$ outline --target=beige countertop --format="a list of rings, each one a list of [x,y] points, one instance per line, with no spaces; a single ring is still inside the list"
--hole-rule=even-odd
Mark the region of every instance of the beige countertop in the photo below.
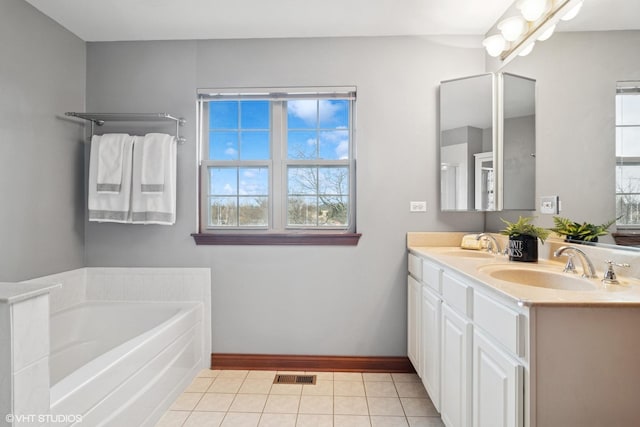
[[[460,249],[457,243],[463,233],[430,233],[432,238],[408,236],[408,249],[416,255],[429,258],[440,265],[450,268],[480,284],[496,291],[524,306],[544,305],[589,306],[640,306],[640,280],[633,277],[624,277],[618,275],[621,285],[604,285],[601,281],[603,274],[602,268],[598,268],[598,279],[588,279],[572,273],[562,273],[565,257],[558,262],[542,258],[536,263],[512,262],[504,255],[497,255],[486,258],[482,256],[479,251]],[[490,271],[502,268],[544,271],[557,274],[561,281],[566,274],[569,281],[585,281],[589,290],[561,290],[528,285],[494,278],[490,275]],[[582,273],[580,263],[576,258],[577,270]]]

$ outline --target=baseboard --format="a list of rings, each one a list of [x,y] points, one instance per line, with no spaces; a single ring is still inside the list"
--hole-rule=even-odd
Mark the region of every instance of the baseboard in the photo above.
[[[326,356],[292,355],[247,354],[211,353],[211,369],[236,369],[271,370],[318,371],[353,372],[375,372],[408,373],[416,372],[407,357],[354,356]]]

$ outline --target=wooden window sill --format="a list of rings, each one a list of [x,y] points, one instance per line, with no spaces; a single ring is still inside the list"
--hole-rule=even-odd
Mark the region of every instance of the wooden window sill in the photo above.
[[[288,234],[248,234],[238,233],[234,234],[224,233],[194,233],[190,235],[194,238],[196,245],[286,245],[321,246],[357,246],[362,233],[344,233],[326,234],[314,233],[300,234],[296,233]]]

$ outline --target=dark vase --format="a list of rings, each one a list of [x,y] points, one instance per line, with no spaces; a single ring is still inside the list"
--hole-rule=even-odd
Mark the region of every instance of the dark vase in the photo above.
[[[567,235],[565,241],[570,242],[585,242],[585,241],[583,237],[581,236],[575,236]],[[598,237],[594,237],[594,238],[588,241],[586,241],[588,243],[597,243],[598,241]]]
[[[539,238],[527,235],[521,235],[517,236],[509,236],[509,243],[508,252],[510,261],[529,262],[538,262],[538,239]]]

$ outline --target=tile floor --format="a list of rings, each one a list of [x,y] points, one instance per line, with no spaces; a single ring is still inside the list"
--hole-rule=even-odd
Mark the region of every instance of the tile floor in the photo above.
[[[160,420],[156,427],[358,427],[440,427],[444,426],[418,377],[414,374],[314,372],[282,372],[288,374],[316,374],[317,378],[316,385],[272,384],[277,371],[203,370]]]

